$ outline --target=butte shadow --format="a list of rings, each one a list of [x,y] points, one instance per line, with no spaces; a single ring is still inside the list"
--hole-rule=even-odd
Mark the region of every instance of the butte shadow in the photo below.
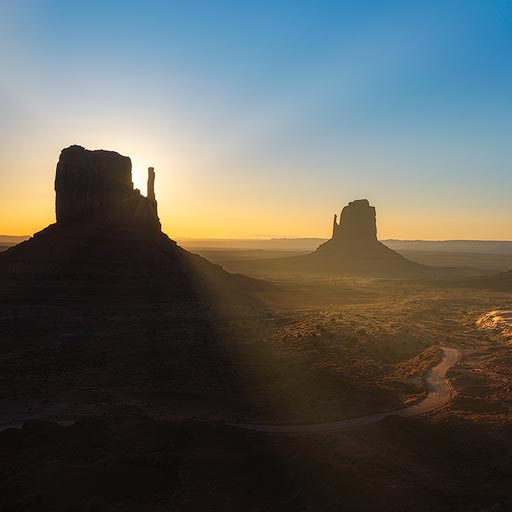
[[[135,294],[159,295],[169,300],[198,300],[231,301],[250,300],[251,295],[271,285],[240,275],[230,274],[207,260],[183,249],[161,231],[154,188],[155,175],[153,167],[148,169],[148,193],[146,198],[132,184],[131,159],[112,151],[89,151],[80,146],[71,146],[62,151],[57,165],[55,182],[56,202],[56,223],[35,234],[32,238],[0,254],[0,278],[5,286],[32,288],[31,293],[100,294],[128,295]]]

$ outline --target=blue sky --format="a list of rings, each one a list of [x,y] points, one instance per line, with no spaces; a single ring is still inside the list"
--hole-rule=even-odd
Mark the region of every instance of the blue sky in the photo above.
[[[119,2],[5,1],[0,3],[0,231],[4,233],[31,233],[53,221],[53,174],[60,149],[74,143],[94,148],[114,149],[133,158],[135,183],[143,187],[145,167],[155,165],[160,212],[165,230],[176,237],[326,236],[329,232],[332,214],[352,199],[367,197],[377,208],[381,238],[455,238],[512,239],[511,169],[512,155],[512,3],[504,0],[404,2],[363,1],[345,2],[222,2],[214,1]]]

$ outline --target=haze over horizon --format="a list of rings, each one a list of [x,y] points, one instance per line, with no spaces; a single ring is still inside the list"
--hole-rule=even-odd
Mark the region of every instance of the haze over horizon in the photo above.
[[[135,184],[145,193],[146,167],[155,166],[157,199],[164,232],[176,238],[330,237],[332,216],[351,200],[367,197],[377,209],[379,239],[512,239],[511,186],[512,71],[510,67],[512,4],[498,0],[467,2],[351,2],[260,2],[256,5],[236,2],[89,2],[85,3],[48,1],[5,2],[0,5],[0,108],[2,112],[0,154],[0,234],[31,234],[54,221],[54,193],[50,185],[61,149],[73,144],[113,150],[132,158]]]

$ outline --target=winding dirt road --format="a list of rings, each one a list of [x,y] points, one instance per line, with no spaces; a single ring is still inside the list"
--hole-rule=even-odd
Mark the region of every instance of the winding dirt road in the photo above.
[[[249,430],[271,433],[295,434],[306,433],[321,433],[347,430],[379,421],[387,416],[394,415],[405,417],[415,416],[430,412],[443,406],[450,401],[453,395],[452,387],[446,378],[447,371],[459,361],[461,353],[453,348],[441,347],[443,354],[442,360],[425,374],[425,383],[429,394],[418,403],[397,410],[324,423],[276,425],[267,424],[229,424],[233,426]],[[0,432],[9,428],[22,428],[24,424],[23,420],[15,423],[0,425]],[[76,421],[55,421],[65,427],[72,424]]]
[[[437,365],[428,370],[425,376],[425,383],[429,394],[421,401],[413,405],[389,412],[379,413],[347,419],[323,423],[309,424],[276,425],[266,424],[232,424],[230,425],[249,430],[271,433],[321,433],[347,430],[379,421],[388,416],[393,415],[407,417],[424,414],[440,408],[449,402],[453,395],[453,390],[446,378],[446,372],[460,360],[460,352],[454,348],[442,347],[443,353],[443,358]]]

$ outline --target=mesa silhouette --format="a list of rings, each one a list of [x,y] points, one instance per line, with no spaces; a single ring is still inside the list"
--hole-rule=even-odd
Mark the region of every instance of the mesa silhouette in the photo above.
[[[327,274],[349,274],[379,276],[412,276],[421,274],[425,270],[424,266],[407,259],[377,240],[376,211],[366,198],[351,202],[342,209],[339,224],[335,213],[331,239],[322,244],[312,253],[306,255],[268,260],[260,262],[261,266],[277,270],[285,270],[309,273]]]
[[[154,188],[155,174],[153,167],[148,168],[148,188],[146,197],[133,185],[131,159],[115,152],[102,150],[91,151],[75,145],[62,150],[56,169],[55,187],[56,197],[56,222],[36,234],[28,240],[0,254],[0,276],[15,283],[22,282],[31,286],[44,285],[45,291],[55,287],[73,289],[79,287],[81,294],[100,285],[102,293],[126,293],[127,287],[136,293],[152,291],[180,298],[202,298],[206,292],[226,295],[253,292],[265,283],[243,276],[226,273],[221,267],[183,249],[161,231]]]

